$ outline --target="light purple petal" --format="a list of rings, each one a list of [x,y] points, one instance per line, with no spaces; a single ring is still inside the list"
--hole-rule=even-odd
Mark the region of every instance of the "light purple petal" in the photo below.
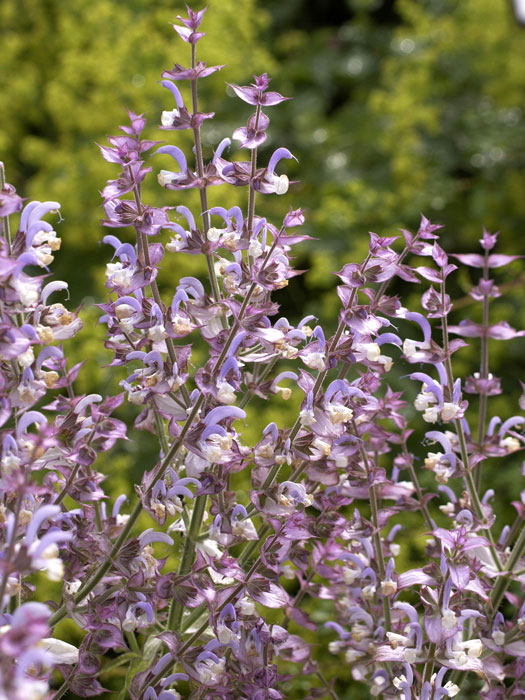
[[[168,80],[164,80],[160,82],[162,86],[170,90],[176,102],[178,108],[184,107],[184,103],[180,92],[176,85],[172,81]]]
[[[182,173],[187,172],[187,163],[186,158],[182,150],[175,146],[167,145],[169,146],[163,146],[156,150],[156,154],[167,154],[174,158],[178,164]]]

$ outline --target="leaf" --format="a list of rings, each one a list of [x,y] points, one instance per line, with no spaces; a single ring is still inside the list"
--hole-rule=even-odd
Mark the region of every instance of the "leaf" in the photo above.
[[[442,280],[441,274],[431,268],[425,266],[421,266],[414,269],[416,272],[429,281],[433,282],[437,284],[441,284]]]
[[[289,603],[289,595],[278,585],[261,578],[254,579],[247,584],[247,594],[254,600],[269,608],[280,608]]]
[[[135,676],[141,673],[147,672],[148,670],[155,660],[156,655],[162,644],[160,639],[153,637],[149,637],[144,644],[141,657],[135,657],[135,662],[130,664],[124,685],[119,694],[116,700],[126,700],[129,696],[128,691]]]

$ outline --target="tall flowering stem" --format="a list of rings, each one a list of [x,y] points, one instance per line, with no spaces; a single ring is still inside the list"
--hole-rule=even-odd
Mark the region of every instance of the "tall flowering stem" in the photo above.
[[[196,163],[198,176],[204,180],[204,168],[202,148],[200,133],[200,126],[197,122],[193,127]],[[203,222],[206,237],[211,226],[208,203],[206,185],[203,183],[199,190],[201,205],[201,214]],[[206,259],[209,277],[211,285],[213,298],[217,301],[221,298],[221,294],[216,275],[212,255],[206,252]],[[195,115],[198,111],[198,102],[197,77],[191,78],[191,86],[192,108]],[[195,71],[196,65],[196,43],[191,43],[191,60],[192,70]]]

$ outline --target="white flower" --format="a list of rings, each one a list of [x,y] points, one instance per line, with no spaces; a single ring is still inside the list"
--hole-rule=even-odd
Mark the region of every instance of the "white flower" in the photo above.
[[[162,126],[167,127],[172,126],[174,119],[180,116],[179,110],[176,108],[170,111],[162,111],[161,118],[161,122]]]
[[[168,533],[175,532],[181,532],[182,534],[186,534],[187,530],[186,524],[185,524],[183,519],[182,518],[174,522],[169,526],[167,531]]]
[[[62,581],[64,574],[64,565],[62,561],[58,556],[59,552],[58,546],[54,543],[50,543],[39,555],[38,558],[34,563],[36,567],[46,572],[47,578],[51,581]]]
[[[20,366],[26,368],[32,365],[35,359],[34,354],[32,347],[29,347],[26,351],[20,354],[17,359]]]
[[[261,459],[271,459],[274,455],[275,450],[274,445],[270,443],[265,443],[267,444],[262,444],[256,447],[254,451],[255,456]]]
[[[344,581],[346,585],[352,585],[356,579],[360,577],[360,569],[355,569],[351,567],[343,567],[342,572]]]
[[[386,632],[386,635],[389,641],[390,646],[392,649],[396,649],[400,646],[406,647],[408,645],[409,641],[408,637],[397,633],[390,632]]]
[[[450,629],[454,628],[457,624],[457,620],[456,615],[454,611],[450,609],[446,609],[443,613],[441,620],[441,624],[444,629]]]
[[[361,593],[363,599],[367,600],[371,600],[374,596],[376,592],[376,586],[372,584],[370,584],[362,588]]]
[[[257,531],[254,525],[250,519],[243,520],[235,520],[232,524],[232,534],[237,537],[245,539],[257,539]]]
[[[331,444],[328,442],[319,438],[315,438],[312,443],[312,446],[317,450],[324,456],[330,456],[331,452]]]
[[[9,451],[2,459],[0,463],[3,471],[5,475],[9,475],[20,466],[20,458]]]
[[[322,372],[325,368],[324,354],[320,352],[310,352],[312,353],[307,353],[302,356],[303,361],[309,368],[318,370]]]
[[[225,645],[230,643],[230,642],[238,639],[238,635],[235,634],[227,625],[223,623],[219,623],[217,626],[217,637],[220,643]]]
[[[370,343],[360,343],[357,345],[357,349],[365,354],[367,360],[374,362],[378,361],[381,354],[380,348],[377,343],[372,342]]]
[[[416,341],[408,338],[404,340],[403,347],[403,354],[408,357],[411,357],[417,352],[419,343]]]
[[[392,681],[393,685],[398,689],[400,689],[402,685],[407,683],[407,678],[403,675],[402,675],[398,677],[394,677]]]
[[[289,180],[287,176],[283,174],[279,176],[274,174],[273,179],[273,184],[275,193],[279,195],[285,194],[289,188]]]
[[[24,700],[43,700],[48,694],[49,690],[49,686],[47,682],[43,680],[39,680],[31,676],[21,676],[21,673],[16,683],[16,687],[17,693],[16,698],[24,698]],[[7,700],[7,696],[3,694],[0,696],[1,700]],[[11,695],[10,697],[16,697]]]
[[[386,580],[381,583],[381,589],[384,596],[390,596],[394,594],[397,590],[397,582],[390,580]]]
[[[30,283],[25,283],[18,281],[16,287],[22,303],[25,307],[29,307],[34,305],[38,301],[39,293],[37,289]]]
[[[177,252],[181,250],[184,246],[184,244],[180,235],[176,234],[175,236],[171,238],[166,245],[166,250],[169,252]]]
[[[452,652],[452,657],[458,666],[462,666],[466,664],[469,658],[479,658],[483,650],[483,646],[480,639],[474,639],[456,643]]]
[[[425,468],[430,470],[434,470],[435,468],[440,462],[441,457],[443,457],[443,453],[437,452],[439,453],[432,453],[430,451],[424,461]]]
[[[492,633],[492,638],[495,644],[499,646],[503,646],[505,643],[505,633],[500,630],[497,630]]]
[[[195,664],[195,669],[199,676],[199,679],[202,684],[206,686],[212,686],[217,684],[224,670],[225,660],[220,658],[218,662],[215,662],[211,659],[206,659]]]
[[[256,239],[251,239],[249,245],[248,251],[248,255],[253,258],[257,258],[261,256],[263,252],[262,246],[260,242]]]
[[[212,559],[220,558],[222,556],[222,552],[218,545],[217,541],[210,539],[206,539],[196,543],[195,548],[202,553],[207,560]]]
[[[348,466],[348,458],[344,455],[340,454],[340,455],[335,456],[334,461],[336,467],[340,468],[344,468]]]
[[[64,585],[66,593],[70,595],[75,595],[81,587],[82,583],[80,580],[76,579],[76,580],[64,582]]]
[[[444,421],[449,421],[456,418],[457,415],[460,410],[460,408],[456,403],[444,402],[441,411],[441,419]]]
[[[308,409],[302,409],[299,415],[301,422],[304,426],[310,426],[317,422],[313,411]]]
[[[159,184],[163,187],[167,185],[177,181],[178,177],[178,174],[171,171],[161,170],[157,177]]]
[[[147,390],[134,390],[132,387],[128,392],[128,401],[133,404],[138,405],[142,405],[145,401],[148,394]]]
[[[212,433],[202,445],[202,450],[205,457],[209,462],[211,462],[223,464],[229,461],[228,453],[231,448],[234,440],[230,434],[222,435]]]
[[[342,650],[343,646],[343,642],[340,640],[336,640],[329,642],[328,648],[330,653],[335,654],[339,653]]]
[[[124,621],[122,623],[122,627],[125,631],[132,632],[139,628],[147,626],[148,622],[147,615],[144,611],[140,611],[138,617],[135,610],[131,606],[127,611]]]
[[[426,410],[431,404],[436,403],[437,400],[433,393],[429,392],[422,391],[416,398],[414,405],[417,410],[422,411]]]
[[[345,423],[351,420],[353,416],[353,412],[352,409],[342,404],[331,404],[331,403],[326,406],[326,411],[327,411],[330,422],[335,425],[342,423]]]
[[[214,242],[214,243],[218,242],[221,237],[223,233],[223,229],[221,229],[214,227],[210,227],[207,232],[206,236],[208,241]]]
[[[412,648],[408,648],[404,650],[403,654],[403,658],[405,662],[409,664],[413,664],[416,662],[417,658],[418,655],[416,650]]]
[[[124,267],[120,261],[115,263],[110,263],[106,264],[106,276],[111,283],[124,289],[128,289],[131,285],[131,281],[135,270],[133,267]]]
[[[239,608],[239,612],[243,615],[249,616],[255,614],[255,605],[253,601],[249,598],[245,596],[240,600],[238,604]]]
[[[431,423],[436,423],[439,417],[440,411],[439,406],[433,406],[425,409],[422,417],[424,421]]]
[[[60,640],[52,638],[44,638],[39,642],[38,646],[42,647],[50,656],[53,665],[62,664],[74,664],[78,662],[79,652],[75,646]]]
[[[516,437],[508,436],[500,440],[499,446],[505,448],[508,453],[511,453],[520,450],[521,446],[520,442]]]
[[[377,361],[384,366],[384,372],[388,372],[392,369],[393,365],[393,360],[390,356],[384,355],[380,355],[380,356]]]
[[[439,510],[446,515],[450,517],[454,516],[455,509],[455,505],[451,502],[446,503],[448,504],[441,505],[439,506]]]
[[[459,644],[463,649],[467,649],[468,656],[471,658],[479,658],[483,650],[483,646],[480,639],[476,638],[477,639],[468,640]]]
[[[172,327],[174,332],[178,335],[185,334],[191,332],[192,328],[190,321],[186,318],[179,315],[174,315],[172,322]]]
[[[372,681],[372,686],[370,690],[370,694],[374,697],[376,697],[383,692],[383,687],[388,681],[382,676],[376,676]]]
[[[222,380],[217,385],[218,389],[217,398],[221,403],[230,405],[235,403],[236,399],[236,395],[233,387],[226,381]]]
[[[447,437],[453,447],[458,447],[459,445],[459,439],[456,433],[451,431],[445,430],[447,431],[444,431],[445,436]]]
[[[166,338],[167,336],[166,330],[162,324],[158,324],[148,329],[148,337],[154,342],[160,342]]]
[[[460,687],[451,681],[449,681],[443,686],[448,692],[448,697],[455,697],[460,691]]]
[[[348,664],[352,664],[353,663],[365,655],[365,652],[358,651],[353,649],[348,649],[345,653],[345,659]]]

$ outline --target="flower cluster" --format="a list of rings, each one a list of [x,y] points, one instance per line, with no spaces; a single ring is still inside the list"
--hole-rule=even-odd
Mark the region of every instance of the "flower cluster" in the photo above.
[[[76,395],[73,384],[81,366],[68,368],[62,343],[81,329],[77,314],[47,299],[68,286],[45,278],[60,241],[48,220],[60,207],[54,202],[26,204],[3,179],[0,200],[1,347],[0,426],[0,686],[3,698],[59,698],[68,690],[83,698],[106,692],[101,682],[126,663],[127,673],[119,678],[122,697],[168,700],[182,698],[224,700],[290,697],[291,668],[310,678],[311,697],[336,697],[339,683],[365,682],[372,697],[430,700],[458,695],[462,688],[487,700],[516,697],[524,692],[525,602],[522,596],[525,502],[516,500],[516,524],[500,527],[491,504],[495,491],[483,491],[482,462],[515,454],[523,449],[522,415],[491,416],[489,398],[502,392],[500,379],[489,373],[489,342],[523,336],[504,322],[490,323],[489,302],[500,294],[490,272],[519,258],[493,253],[497,235],[483,232],[481,254],[455,255],[457,262],[483,271],[470,296],[482,306],[482,321],[447,322],[453,306],[446,283],[456,269],[439,243],[439,228],[423,217],[417,233],[402,231],[402,239],[371,234],[366,260],[344,265],[338,273],[340,309],[336,331],[329,336],[311,315],[294,324],[280,315],[274,296],[299,272],[292,267],[293,247],[306,240],[303,211],[291,208],[277,225],[263,217],[265,195],[286,193],[291,183],[280,162],[296,158],[284,147],[260,154],[270,122],[267,109],[288,99],[270,89],[266,73],[247,86],[230,85],[235,96],[256,109],[231,136],[247,154],[246,160],[225,159],[231,138],[221,140],[208,163],[203,158],[200,129],[215,115],[198,111],[198,81],[222,69],[196,60],[204,11],[190,10],[173,28],[191,50],[191,66],[176,65],[161,76],[170,101],[160,119],[162,131],[190,130],[195,144],[192,163],[177,145],[160,145],[154,153],[173,157],[178,169],[156,174],[169,204],[160,207],[143,202],[141,185],[156,166],[147,154],[160,143],[144,138],[145,117],[129,112],[129,123],[100,150],[104,159],[122,170],[103,190],[104,226],[123,230],[103,236],[112,256],[106,267],[108,298],[101,306],[112,367],[121,374],[121,395]],[[158,459],[135,486],[136,501],[124,515],[125,494],[110,502],[95,460],[127,435],[126,425],[112,415],[124,400],[135,410],[134,429],[148,431],[158,448]],[[256,445],[247,444],[242,430],[252,404],[266,400],[279,408],[293,393],[301,405],[293,424],[260,426]],[[182,276],[167,291],[158,287],[158,271],[167,257],[204,256],[208,279]],[[407,512],[427,537],[424,563],[413,569],[399,563]],[[454,375],[453,355],[467,344],[462,338],[480,339],[480,371],[464,379]],[[314,632],[345,665],[340,678],[325,678],[319,652],[304,640],[303,631]],[[210,186],[233,186],[246,193],[246,208],[207,205]],[[418,309],[409,311],[389,289],[393,279],[425,286]],[[32,577],[39,571],[61,589],[52,609],[40,602]],[[78,649],[52,636],[56,624],[72,618],[83,635]],[[171,203],[188,189],[199,190],[200,211]],[[393,388],[402,373],[410,401]],[[187,103],[176,83],[189,86]],[[418,443],[431,450],[421,460]],[[49,690],[59,672],[62,686]],[[144,513],[150,527],[138,527]]]

